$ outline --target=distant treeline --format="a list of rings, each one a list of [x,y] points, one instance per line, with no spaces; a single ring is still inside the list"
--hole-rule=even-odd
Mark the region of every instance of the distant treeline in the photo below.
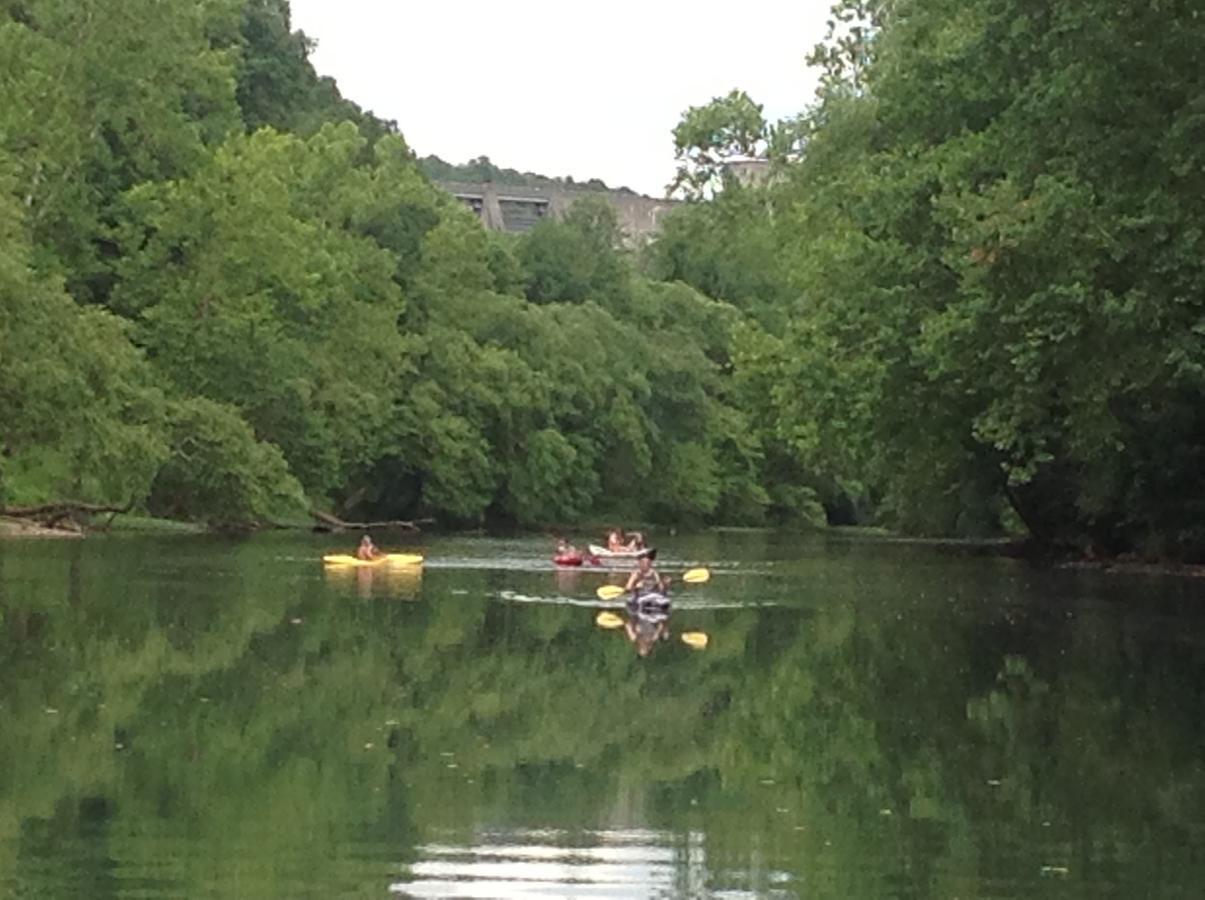
[[[605,192],[614,190],[621,193],[634,193],[630,188],[624,187],[613,189],[600,179],[592,178],[585,181],[575,181],[572,176],[553,177],[496,166],[487,156],[481,156],[463,164],[451,164],[434,155],[429,155],[418,160],[420,168],[429,178],[436,181],[491,182],[499,185],[533,187],[556,187],[564,189]]]

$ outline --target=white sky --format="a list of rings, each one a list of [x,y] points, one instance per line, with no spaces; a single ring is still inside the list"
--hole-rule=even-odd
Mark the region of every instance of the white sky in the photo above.
[[[675,172],[671,132],[683,110],[739,87],[747,91],[771,120],[799,112],[812,101],[817,77],[803,62],[811,47],[823,38],[830,0],[719,2],[712,0],[441,0],[292,0],[293,24],[319,43],[312,60],[320,74],[336,77],[343,95],[386,119],[395,119],[412,148],[421,155],[435,154],[455,164],[483,154],[500,166],[583,180],[593,177],[658,196]]]

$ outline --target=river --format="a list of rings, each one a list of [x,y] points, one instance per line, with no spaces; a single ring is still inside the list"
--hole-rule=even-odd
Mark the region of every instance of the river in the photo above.
[[[662,571],[709,565],[711,581],[678,589],[666,639],[642,659],[622,631],[597,627],[596,587],[621,576],[599,571],[553,573],[547,538],[439,537],[409,541],[429,559],[421,573],[324,572],[319,556],[355,540],[276,533],[245,540],[184,536],[0,542],[0,895],[92,897],[942,897],[1199,897],[1205,875],[1205,584],[1197,580],[1041,570],[1016,562],[903,543],[840,536],[731,531],[660,537]],[[707,634],[705,650],[682,643],[682,632]]]

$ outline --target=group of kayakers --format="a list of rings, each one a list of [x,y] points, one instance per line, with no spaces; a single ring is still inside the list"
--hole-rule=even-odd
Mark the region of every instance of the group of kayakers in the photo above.
[[[626,582],[625,590],[635,597],[650,593],[667,594],[671,579],[661,576],[653,566],[657,553],[656,549],[647,547],[644,536],[637,531],[628,536],[620,529],[613,529],[607,536],[607,547],[614,552],[632,553],[636,559],[636,565]],[[356,558],[363,561],[373,561],[384,556],[367,533],[362,537],[355,554]],[[564,561],[576,561],[568,564],[580,564],[584,556],[577,548],[563,538],[558,541],[556,560],[565,565]]]
[[[637,558],[638,554],[647,549],[645,537],[641,532],[626,533],[617,527],[608,533],[605,546],[590,544],[585,552],[564,538],[558,538],[556,550],[553,560],[557,565],[574,567],[586,564],[597,566],[602,564],[601,557]]]
[[[657,553],[656,549],[648,547],[645,537],[641,532],[626,533],[618,527],[608,532],[605,551],[616,556],[635,559],[636,565],[628,579],[625,590],[635,596],[650,593],[666,594],[671,580],[661,577],[653,566]],[[564,538],[559,538],[553,560],[558,565],[575,567],[587,562],[595,566],[602,565],[596,552],[586,554]]]
[[[629,595],[628,604],[629,617],[624,624],[625,635],[635,647],[640,656],[647,656],[658,642],[669,638],[669,600],[668,595],[671,579],[660,575],[654,566],[658,550],[647,546],[644,535],[638,532],[627,534],[617,527],[608,533],[606,548],[610,553],[626,558],[635,558],[635,565],[623,589]],[[586,557],[568,541],[558,538],[556,562],[563,565],[580,565]],[[355,553],[355,559],[367,562],[379,560],[386,556],[377,547],[370,536],[366,534],[361,539]],[[600,564],[596,556],[591,554],[591,561],[595,566]]]

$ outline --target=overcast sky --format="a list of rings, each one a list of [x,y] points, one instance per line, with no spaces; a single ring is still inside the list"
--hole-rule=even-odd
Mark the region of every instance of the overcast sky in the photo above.
[[[810,48],[823,38],[829,0],[734,2],[663,0],[427,0],[292,0],[293,24],[319,43],[313,61],[320,74],[335,76],[344,95],[382,117],[396,120],[412,149],[458,163],[483,154],[501,166],[583,180],[593,177],[655,195],[662,194],[674,171],[671,131],[683,110],[739,87],[747,91],[773,119],[799,112],[812,101],[817,79],[803,61]]]

